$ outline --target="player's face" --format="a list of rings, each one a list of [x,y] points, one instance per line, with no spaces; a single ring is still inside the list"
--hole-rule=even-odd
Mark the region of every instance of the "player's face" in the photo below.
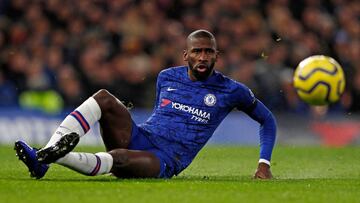
[[[218,51],[216,50],[216,46],[215,41],[207,38],[191,38],[187,43],[187,50],[185,50],[183,55],[184,61],[188,61],[189,71],[189,75],[191,80],[205,80],[213,73],[213,69],[218,56]]]

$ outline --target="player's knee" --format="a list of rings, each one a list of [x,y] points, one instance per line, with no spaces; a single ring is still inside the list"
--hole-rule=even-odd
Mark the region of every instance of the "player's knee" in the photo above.
[[[93,98],[96,100],[100,107],[102,111],[104,111],[111,110],[116,104],[117,106],[117,101],[116,97],[111,94],[110,92],[105,89],[101,89],[93,95]]]
[[[154,178],[158,177],[160,169],[160,162],[158,158],[154,155],[150,153],[146,152],[142,152],[138,151],[136,152],[118,148],[108,152],[113,158],[113,165],[111,171],[116,177],[123,178]]]
[[[108,152],[113,158],[113,167],[120,167],[127,164],[129,162],[129,158],[128,151],[127,149],[115,149]]]
[[[128,165],[129,161],[129,157],[126,149],[115,149],[108,152],[113,158],[113,165],[111,171],[116,177],[126,177],[123,171],[126,166]]]

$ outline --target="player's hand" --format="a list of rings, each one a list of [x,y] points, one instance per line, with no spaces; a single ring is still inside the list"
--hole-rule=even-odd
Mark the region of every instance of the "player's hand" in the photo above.
[[[254,175],[254,179],[271,179],[273,177],[271,172],[270,167],[268,164],[264,163],[260,163],[259,162],[258,167]]]

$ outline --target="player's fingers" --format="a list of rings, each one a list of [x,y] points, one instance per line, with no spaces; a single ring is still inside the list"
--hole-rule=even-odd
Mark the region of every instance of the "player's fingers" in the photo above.
[[[254,175],[254,177],[252,178],[257,179],[271,179],[272,177],[271,173],[269,174],[264,173],[260,171],[257,171]]]
[[[264,175],[260,172],[258,171],[254,174],[253,178],[256,179],[263,179]]]

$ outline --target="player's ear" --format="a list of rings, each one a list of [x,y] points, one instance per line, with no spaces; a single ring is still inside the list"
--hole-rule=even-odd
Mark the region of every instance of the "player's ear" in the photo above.
[[[215,61],[217,61],[220,54],[221,53],[217,50],[216,49]]]
[[[183,53],[183,59],[184,61],[188,61],[188,55],[187,50],[184,50]]]

